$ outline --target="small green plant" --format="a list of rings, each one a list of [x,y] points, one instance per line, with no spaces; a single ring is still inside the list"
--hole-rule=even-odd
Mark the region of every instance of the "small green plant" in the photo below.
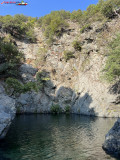
[[[44,70],[42,71],[37,73],[36,77],[37,81],[37,84],[39,89],[43,88],[46,83],[46,82],[50,80],[50,77],[49,77],[47,72]]]
[[[64,52],[64,58],[66,62],[72,58],[75,58],[74,54],[75,53],[67,50],[65,51]]]
[[[90,24],[88,24],[84,25],[80,30],[80,33],[83,33],[88,30],[92,28],[91,27]]]
[[[82,47],[81,46],[81,42],[79,41],[73,41],[73,46],[76,51],[81,51]]]
[[[56,114],[58,114],[62,112],[62,110],[59,105],[60,104],[54,104],[56,105],[52,105],[50,109],[51,113]]]
[[[65,108],[65,112],[66,114],[70,114],[70,109],[71,109],[69,105],[68,104]]]

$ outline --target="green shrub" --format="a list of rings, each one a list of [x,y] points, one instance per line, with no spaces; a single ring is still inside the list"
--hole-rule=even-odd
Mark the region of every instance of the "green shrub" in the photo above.
[[[7,15],[5,16],[1,16],[0,18],[0,22],[2,25],[2,29],[8,33],[16,38],[21,39],[26,38],[32,42],[36,41],[35,40],[35,37],[33,29],[36,21],[36,18],[33,18],[25,16],[22,14],[17,14],[14,16]]]
[[[29,83],[24,84],[23,88],[23,92],[25,92],[33,90],[37,92],[38,92],[38,88],[36,83],[34,82],[27,82]]]
[[[1,39],[0,44],[0,53],[4,55],[6,61],[10,63],[18,63],[24,60],[24,56],[22,52],[19,51],[15,45],[10,42],[4,42],[4,39]]]
[[[74,41],[73,44],[74,49],[77,51],[81,51],[82,47],[81,46],[81,42],[79,41]]]
[[[68,50],[64,51],[64,58],[66,62],[72,58],[75,58],[74,53],[75,52],[67,51]]]
[[[56,114],[63,112],[62,111],[62,110],[58,104],[54,105],[52,105],[50,109],[51,113]]]
[[[71,109],[69,105],[68,104],[65,108],[65,113],[68,114],[70,113],[70,109]]]
[[[44,34],[46,38],[50,39],[51,44],[52,43],[54,39],[54,36],[58,36],[58,37],[62,35],[62,28],[64,28],[68,27],[68,23],[65,20],[69,18],[70,16],[70,12],[67,12],[63,10],[59,11],[54,11],[49,14],[45,16],[40,18],[38,21],[38,25],[41,27],[42,27]]]
[[[87,24],[85,25],[80,29],[80,33],[83,33],[89,29],[91,29],[90,24]]]
[[[4,38],[0,38],[0,56],[3,57],[2,60],[3,61],[0,67],[0,71],[1,75],[3,75],[5,77],[13,76],[16,77],[19,75],[18,70],[19,65],[23,62],[24,62],[24,54],[18,50],[16,46],[12,43]]]
[[[33,90],[37,92],[38,91],[37,86],[35,82],[29,82],[25,84],[20,83],[17,79],[13,78],[7,78],[6,81],[7,86],[7,90],[10,90],[8,89],[13,88],[14,89],[14,93],[23,93]]]
[[[23,86],[17,79],[13,78],[7,78],[6,80],[7,88],[10,89],[8,88],[13,88],[15,93],[22,93],[23,91]]]
[[[33,29],[31,27],[26,33],[26,38],[31,42],[36,42],[36,37]]]
[[[118,34],[116,38],[109,44],[109,50],[110,50],[108,54],[107,53],[108,59],[107,57],[106,65],[103,71],[105,72],[105,78],[110,82],[117,80],[120,80],[120,34]]]
[[[76,11],[73,11],[70,16],[70,18],[71,20],[76,22],[80,22],[80,21],[82,18],[82,14],[83,14],[81,10],[80,9]]]
[[[116,0],[108,0],[104,2],[104,6],[103,4],[101,8],[101,12],[105,17],[109,18],[113,18],[114,16],[114,10],[118,8],[119,6],[120,8],[120,1]]]

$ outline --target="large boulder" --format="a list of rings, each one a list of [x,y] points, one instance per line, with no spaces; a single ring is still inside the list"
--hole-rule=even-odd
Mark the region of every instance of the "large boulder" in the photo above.
[[[48,96],[44,93],[40,91],[38,93],[32,92],[22,93],[18,98],[16,101],[17,114],[18,113],[48,113],[50,111],[50,107],[52,104],[52,102],[49,96]]]
[[[4,89],[2,85],[0,85],[0,139],[3,139],[5,136],[11,124],[11,123],[15,116],[16,111],[15,106],[15,100],[9,97],[5,94]]]
[[[120,155],[120,117],[117,121],[107,134],[105,138],[105,141],[102,147],[103,147],[103,148],[107,153]]]

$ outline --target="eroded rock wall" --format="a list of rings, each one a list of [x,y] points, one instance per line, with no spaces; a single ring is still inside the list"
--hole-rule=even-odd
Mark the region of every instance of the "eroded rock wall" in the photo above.
[[[68,105],[71,107],[71,112],[74,113],[88,115],[92,115],[104,117],[120,117],[120,104],[115,101],[119,97],[119,92],[110,91],[114,88],[114,84],[110,84],[100,78],[103,76],[102,69],[104,68],[106,59],[105,54],[108,51],[106,46],[113,36],[114,38],[113,25],[116,29],[120,24],[120,19],[116,19],[111,22],[108,22],[104,24],[97,22],[92,25],[90,30],[86,30],[84,33],[80,34],[80,28],[78,24],[70,22],[70,26],[68,30],[50,46],[48,46],[42,32],[40,28],[35,28],[36,33],[37,37],[37,43],[32,44],[19,41],[16,42],[20,50],[24,51],[26,58],[26,63],[30,64],[34,67],[36,67],[41,71],[45,70],[50,76],[50,80],[45,84],[44,91],[40,91],[38,94],[31,92],[33,93],[27,93],[24,95],[22,94],[18,99],[18,107],[19,112],[50,112],[50,107],[53,103],[57,103],[63,108]],[[39,65],[36,65],[36,60],[39,61],[38,50],[40,47],[47,48],[46,57],[46,61],[43,63],[39,63]],[[74,52],[75,58],[71,59],[66,62],[63,55],[65,50],[68,50]],[[74,40],[80,40],[82,44],[82,50],[83,51],[79,52],[75,50],[72,44]],[[29,74],[28,81],[32,81],[32,77]]]

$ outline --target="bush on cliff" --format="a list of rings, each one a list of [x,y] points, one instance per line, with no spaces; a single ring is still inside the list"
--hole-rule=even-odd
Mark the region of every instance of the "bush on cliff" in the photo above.
[[[115,39],[113,39],[111,43],[109,45],[109,50],[110,50],[108,54],[107,53],[107,58],[106,65],[103,71],[105,71],[105,77],[108,81],[112,82],[110,81],[119,80],[120,80],[120,34],[118,34]]]
[[[1,60],[0,71],[1,75],[5,77],[13,76],[15,76],[13,77],[18,76],[18,71],[17,71],[19,66],[23,61],[24,63],[24,54],[18,50],[16,46],[12,43],[8,41],[9,42],[3,40],[5,40],[4,38],[0,38],[0,54]]]
[[[63,10],[59,11],[54,11],[49,14],[45,16],[40,18],[38,21],[38,25],[42,27],[43,31],[44,31],[45,37],[51,40],[52,43],[54,36],[58,36],[58,37],[62,35],[62,28],[64,28],[68,27],[68,23],[65,20],[69,18],[70,16],[70,12],[67,12]]]
[[[58,114],[62,112],[62,110],[59,105],[60,104],[54,104],[56,105],[52,105],[50,109],[51,113],[56,114]]]
[[[35,38],[34,32],[33,30],[36,20],[36,18],[27,17],[22,14],[17,14],[14,16],[7,15],[5,16],[1,16],[0,18],[0,22],[2,29],[6,32],[10,34],[14,37],[20,39],[26,38],[30,39],[31,42],[34,42]]]
[[[73,46],[76,51],[81,51],[82,47],[81,46],[81,42],[79,41],[73,41]]]
[[[6,90],[7,92],[10,88],[14,89],[14,93],[23,93],[33,90],[37,92],[38,91],[37,86],[35,82],[29,82],[25,84],[23,84],[16,79],[14,78],[7,78],[6,81],[7,87],[6,85]]]
[[[120,1],[118,0],[106,0],[108,1],[104,1],[104,3],[101,7],[101,12],[105,17],[110,18],[114,18],[115,14],[114,12],[116,8],[117,9],[119,6],[120,8]]]
[[[80,22],[82,18],[83,13],[80,9],[76,11],[73,11],[70,16],[70,18],[71,20],[76,22]]]
[[[63,56],[66,62],[72,58],[75,58],[74,54],[75,53],[67,50],[65,52],[64,50],[64,55]]]

